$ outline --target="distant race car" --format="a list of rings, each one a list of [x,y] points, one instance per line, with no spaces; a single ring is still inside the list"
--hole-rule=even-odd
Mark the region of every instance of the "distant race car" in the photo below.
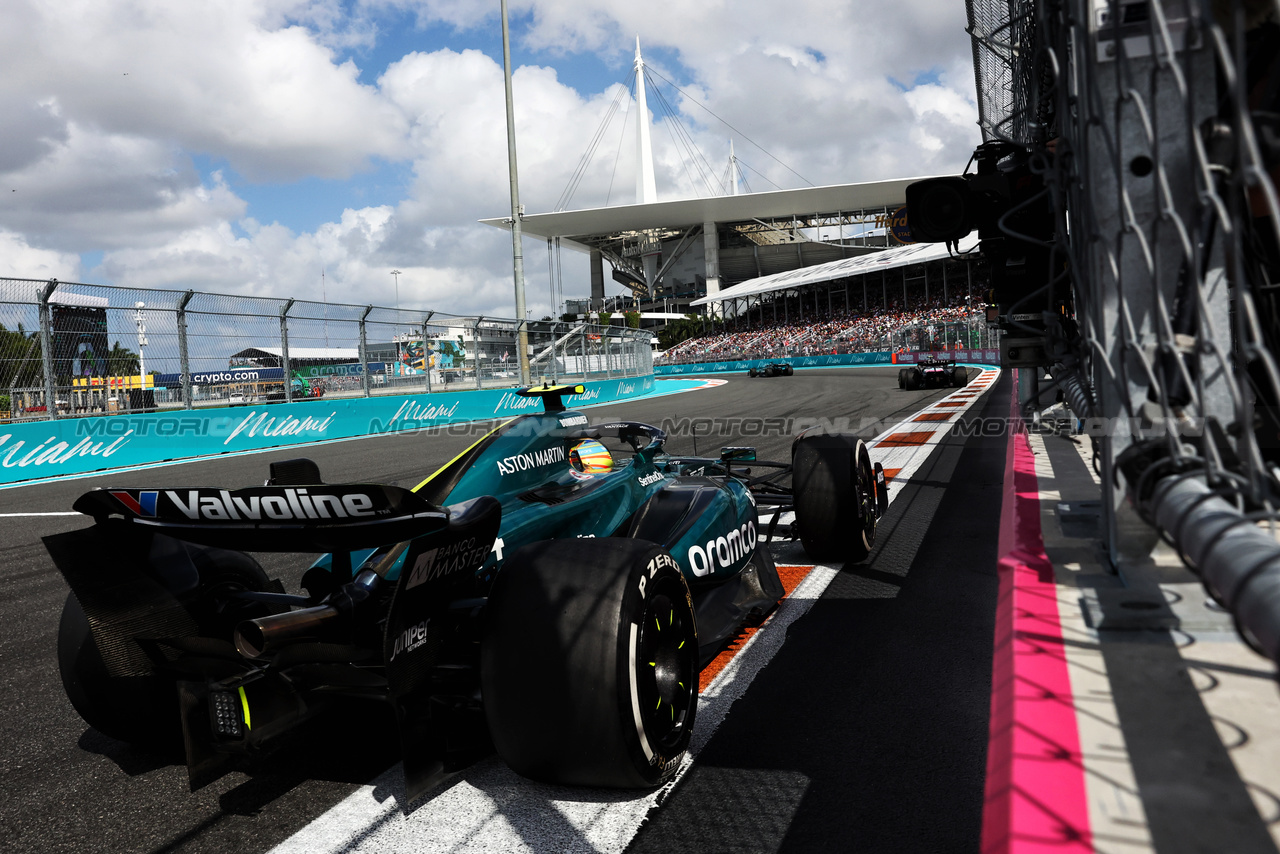
[[[968,370],[962,366],[957,366],[954,360],[924,359],[913,366],[901,368],[899,372],[898,383],[900,389],[911,390],[930,388],[963,387],[968,384]]]
[[[73,505],[95,521],[89,528],[44,538],[49,554],[71,588],[59,626],[58,661],[66,695],[86,723],[114,738],[146,747],[184,750],[193,790],[232,770],[238,758],[262,754],[336,703],[369,702],[393,709],[402,747],[407,804],[449,773],[495,750],[518,774],[558,784],[649,788],[670,779],[685,756],[696,714],[699,670],[748,624],[760,623],[785,594],[766,544],[778,533],[798,538],[813,561],[852,562],[866,558],[887,505],[883,470],[856,436],[804,433],[793,442],[789,463],[756,461],[754,448],[725,447],[717,458],[686,458],[665,454],[663,430],[637,421],[591,422],[560,402],[583,386],[523,388],[520,395],[541,398],[545,410],[505,421],[412,490],[377,484],[324,484],[315,462],[303,459],[273,463],[267,485],[240,489],[147,487],[94,489]],[[325,553],[301,577],[302,593],[288,593],[245,551]],[[791,510],[797,521],[777,532],[781,513]],[[358,715],[346,730],[356,740],[364,728]]]
[[[789,376],[793,375],[794,371],[793,367],[788,363],[784,362],[774,362],[758,367],[753,367],[748,370],[748,375],[751,377],[764,376],[762,377],[785,376]]]

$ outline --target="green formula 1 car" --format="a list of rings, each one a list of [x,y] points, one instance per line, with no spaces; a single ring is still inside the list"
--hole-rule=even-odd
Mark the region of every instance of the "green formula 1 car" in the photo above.
[[[519,392],[542,400],[544,410],[502,423],[413,490],[374,484],[325,484],[309,459],[274,464],[267,485],[234,490],[213,487],[100,489],[84,494],[73,507],[95,520],[89,528],[45,538],[47,549],[71,588],[59,630],[59,663],[68,698],[86,722],[109,736],[143,746],[183,749],[193,789],[283,742],[314,716],[351,699],[389,705],[398,723],[408,801],[446,774],[495,751],[519,774],[553,783],[644,788],[667,781],[684,758],[696,714],[699,669],[747,624],[764,620],[784,594],[766,543],[778,533],[796,535],[815,561],[864,560],[886,504],[883,474],[857,438],[839,435],[800,435],[788,463],[758,462],[751,448],[726,448],[714,459],[665,454],[663,431],[627,420],[597,423],[561,404],[582,386],[544,386]],[[246,552],[310,552],[322,554],[302,577],[303,592],[289,593]],[[794,509],[795,524],[778,521]]]

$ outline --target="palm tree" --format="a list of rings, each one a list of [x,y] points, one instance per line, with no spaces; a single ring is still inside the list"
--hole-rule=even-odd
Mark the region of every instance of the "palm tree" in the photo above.
[[[140,363],[138,354],[121,345],[119,341],[116,341],[107,355],[106,362],[108,375],[114,377],[139,375]]]

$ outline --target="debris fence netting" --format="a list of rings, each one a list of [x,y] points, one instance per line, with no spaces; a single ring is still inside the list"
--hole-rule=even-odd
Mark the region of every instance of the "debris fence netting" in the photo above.
[[[8,422],[330,397],[425,393],[476,388],[515,387],[520,383],[520,337],[525,336],[532,381],[555,380],[577,381],[652,374],[652,333],[642,330],[577,322],[461,316],[440,312],[163,289],[144,289],[42,280],[0,279],[0,419]]]
[[[1108,555],[1116,567],[1148,554],[1160,535],[1170,540],[1216,600],[1233,612],[1245,640],[1276,661],[1280,656],[1280,556],[1275,527],[1280,490],[1280,232],[1276,185],[1280,172],[1280,5],[1274,0],[1053,0],[987,3],[971,0],[969,9],[984,139],[1015,142],[1051,204],[1054,220],[1039,289],[1024,302],[1023,312],[1049,311],[1055,294],[1068,294],[1071,309],[1043,322],[1050,381],[1040,372],[1022,371],[1020,394],[1029,413],[1044,409],[1060,391],[1078,420],[1075,427],[1091,436],[1104,492],[1102,527]]]

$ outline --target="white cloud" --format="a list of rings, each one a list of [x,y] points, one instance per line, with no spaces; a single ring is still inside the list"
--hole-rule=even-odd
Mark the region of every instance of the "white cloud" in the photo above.
[[[299,25],[267,27],[269,20],[281,24],[284,10],[246,0],[211,3],[174,3],[167,0],[12,0],[25,25],[0,43],[17,51],[23,74],[9,76],[4,89],[58,102],[67,119],[113,134],[139,135],[169,141],[189,151],[215,153],[247,177],[280,180],[312,175],[339,177],[349,175],[373,155],[403,155],[403,119],[372,88],[357,83],[357,69],[351,62],[339,63],[313,32]]]
[[[400,269],[400,302],[460,313],[511,314],[510,236],[474,222],[509,208],[502,64],[479,50],[439,49],[439,34],[449,29],[451,44],[482,33],[487,47],[496,36],[497,6],[462,0],[234,0],[216,4],[178,4],[163,0],[10,0],[0,44],[14,73],[0,79],[0,203],[0,245],[7,265],[78,271],[76,252],[105,252],[101,266],[84,274],[123,284],[316,298],[322,269],[327,298],[357,303],[394,301],[393,267]],[[750,174],[753,189],[800,185],[799,179],[748,141],[753,141],[816,185],[958,171],[978,140],[962,4],[905,0],[894,13],[912,26],[887,26],[881,5],[797,0],[783,6],[763,0],[690,4],[659,0],[642,8],[618,0],[511,0],[517,46],[554,58],[515,71],[521,197],[529,211],[552,210],[629,68],[637,33],[654,71],[679,83],[688,96],[664,88],[718,180],[732,139],[739,157],[761,174]],[[201,175],[196,164],[221,163],[243,178],[281,184],[307,176],[342,180],[379,161],[411,166],[411,181],[386,204],[323,213],[324,225],[301,232],[289,223],[270,224],[217,173]],[[633,114],[623,144],[620,112],[572,199],[574,208],[633,201]],[[344,50],[367,63],[387,9],[416,14],[424,47],[362,77]],[[688,196],[700,190],[651,93],[660,197]],[[597,54],[617,75],[585,92],[563,84],[554,56],[572,64],[580,51]],[[550,314],[545,253],[529,240],[525,258],[532,315]],[[569,295],[586,291],[586,258],[566,254]],[[696,99],[736,129],[728,129],[690,99]]]
[[[9,231],[0,230],[0,278],[47,279],[75,280],[80,274],[79,258],[75,255],[47,249],[34,248],[27,244],[23,236]]]

